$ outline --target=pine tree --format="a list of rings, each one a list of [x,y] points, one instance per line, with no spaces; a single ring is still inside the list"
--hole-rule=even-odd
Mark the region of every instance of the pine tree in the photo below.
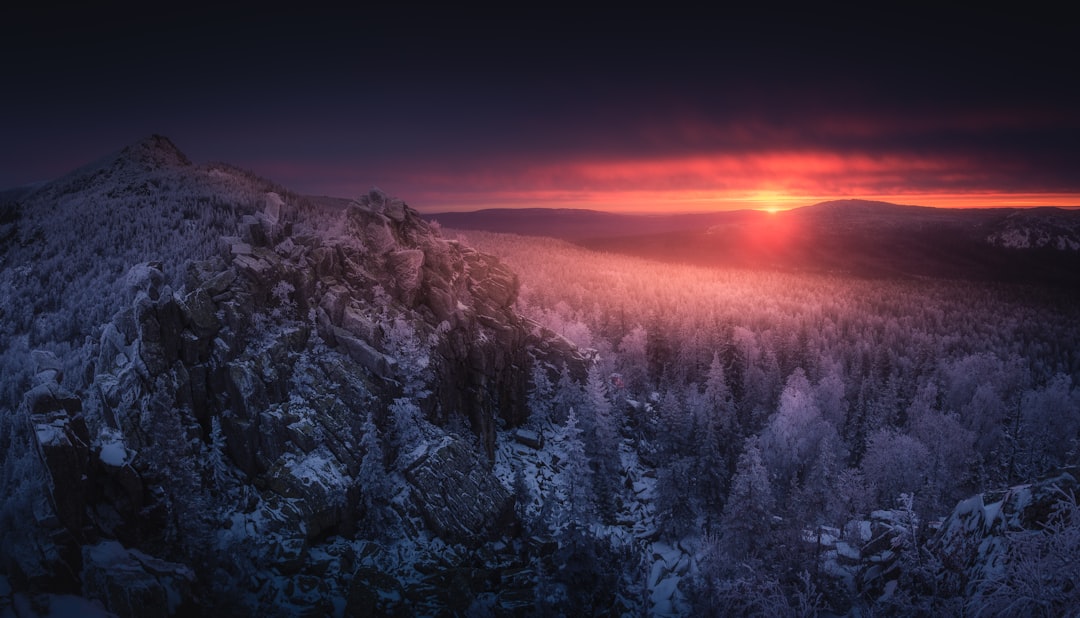
[[[724,543],[731,556],[758,556],[769,542],[774,505],[773,489],[767,471],[763,463],[757,438],[749,438],[738,462],[736,474],[725,506],[721,525]]]
[[[544,423],[552,420],[555,388],[548,376],[546,368],[539,363],[534,363],[531,374],[531,385],[528,395],[528,405],[530,412],[530,419],[536,423]]]
[[[612,413],[612,406],[607,396],[607,387],[599,366],[594,365],[589,371],[585,389],[586,401],[591,412],[594,438],[588,446],[593,447],[589,450],[596,469],[594,480],[595,495],[601,512],[607,522],[613,520],[617,509],[618,475],[620,467],[618,422]]]
[[[589,523],[592,517],[592,473],[582,438],[582,431],[578,426],[578,419],[572,407],[567,414],[567,419],[560,433],[559,438],[567,456],[560,475],[562,485],[566,493],[566,502],[564,509],[571,523],[581,525]]]
[[[555,387],[552,420],[556,422],[564,422],[568,411],[572,408],[579,408],[585,399],[581,387],[574,380],[565,362],[560,372],[559,379]]]
[[[219,418],[215,416],[211,420],[210,442],[207,448],[207,455],[206,464],[213,486],[221,488],[226,480],[229,469],[225,455],[226,443]]]
[[[695,489],[693,493],[699,500],[702,513],[708,523],[719,516],[723,496],[727,493],[729,478],[729,463],[727,459],[728,454],[721,444],[721,434],[716,413],[707,408],[703,408],[700,413],[701,419],[698,424],[698,430],[694,433],[695,442],[692,475]]]
[[[665,393],[660,403],[659,418],[661,425],[661,443],[669,454],[676,455],[685,455],[689,453],[694,429],[694,421],[693,414],[689,411],[676,393],[674,388],[669,388]]]
[[[532,502],[532,492],[525,477],[523,468],[519,467],[514,470],[513,485],[513,493],[515,504],[515,509],[518,519],[525,527],[527,531],[531,530],[533,521],[529,516],[529,506]]]
[[[628,388],[635,393],[644,391],[647,387],[648,375],[648,363],[647,348],[648,334],[642,326],[636,326],[620,341],[618,348],[618,361],[617,365]]]
[[[716,419],[719,425],[718,429],[725,434],[729,434],[735,431],[737,419],[733,398],[727,381],[723,364],[718,353],[714,352],[706,380],[705,395],[706,411],[711,412],[710,416]]]

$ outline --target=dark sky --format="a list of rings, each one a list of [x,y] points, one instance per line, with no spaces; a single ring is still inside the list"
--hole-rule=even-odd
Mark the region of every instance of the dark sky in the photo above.
[[[835,197],[866,197],[929,205],[1080,204],[1080,30],[1064,15],[899,10],[828,14],[810,12],[767,15],[679,12],[673,7],[603,12],[507,9],[502,13],[423,9],[335,14],[273,12],[266,9],[200,9],[179,5],[142,14],[100,8],[7,10],[0,17],[3,86],[0,90],[0,188],[49,179],[153,133],[167,135],[196,162],[228,161],[304,193],[353,196],[376,185],[426,211],[503,206],[566,206],[642,210],[793,206]]]

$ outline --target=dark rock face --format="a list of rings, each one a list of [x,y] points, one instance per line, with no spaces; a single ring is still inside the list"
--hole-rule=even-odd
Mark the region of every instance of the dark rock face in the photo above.
[[[30,423],[37,453],[48,474],[48,494],[60,524],[74,535],[80,536],[83,528],[87,487],[85,481],[88,469],[90,437],[85,421],[81,415],[81,402],[72,394],[53,382],[46,382],[34,387],[24,396],[23,409]]]

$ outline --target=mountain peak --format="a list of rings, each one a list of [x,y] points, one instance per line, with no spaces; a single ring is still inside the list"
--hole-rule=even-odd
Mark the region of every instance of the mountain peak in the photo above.
[[[126,147],[120,151],[118,159],[123,160],[143,166],[149,169],[157,169],[165,167],[186,167],[191,165],[191,160],[168,138],[159,134],[154,134]]]

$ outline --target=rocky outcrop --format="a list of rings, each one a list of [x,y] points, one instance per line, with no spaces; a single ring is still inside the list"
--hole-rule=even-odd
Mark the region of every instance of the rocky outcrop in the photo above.
[[[28,420],[37,453],[48,475],[47,490],[52,506],[60,524],[77,538],[82,536],[87,490],[87,478],[90,450],[90,435],[84,419],[81,414],[81,400],[52,380],[39,384],[25,394],[20,412]]]
[[[1042,532],[1063,500],[1075,500],[1080,484],[1077,480],[1076,470],[1072,469],[1035,483],[1016,486],[1004,491],[976,495],[960,503],[943,523],[937,535],[931,540],[930,548],[939,557],[949,576],[952,585],[959,588],[966,597],[976,599],[985,596],[1004,567],[1008,545],[1007,536],[1025,532]]]
[[[448,438],[438,445],[431,446],[407,468],[406,476],[413,489],[412,495],[427,524],[440,535],[455,542],[478,543],[488,534],[506,522],[511,508],[511,497],[484,463],[478,453],[460,440]]]
[[[526,394],[532,365],[559,366],[566,360],[583,375],[584,359],[572,348],[516,314],[517,277],[496,259],[442,237],[403,202],[373,191],[336,214],[302,209],[290,195],[265,189],[255,194],[210,258],[188,263],[180,277],[169,278],[164,262],[135,264],[118,283],[131,299],[101,328],[85,390],[75,394],[62,387],[64,365],[43,352],[19,413],[48,487],[36,516],[54,555],[53,566],[118,615],[165,615],[178,611],[180,598],[197,606],[215,592],[194,587],[190,566],[215,553],[232,552],[220,566],[260,591],[268,603],[328,594],[316,571],[328,560],[317,548],[333,535],[350,535],[363,525],[362,499],[369,480],[360,477],[365,420],[370,416],[387,453],[400,457],[390,403],[407,398],[433,444],[393,478],[410,497],[387,506],[387,518],[416,533],[415,525],[450,542],[474,543],[500,531],[514,517],[510,495],[491,472],[496,427],[521,425],[527,418]],[[134,152],[130,175],[160,159],[188,167],[166,144],[150,143],[146,153]],[[365,591],[378,583],[360,577],[346,594],[353,606],[369,607]],[[244,568],[273,573],[289,583],[271,594],[274,583],[248,581]],[[478,439],[451,438],[435,427],[451,423],[472,429]]]

